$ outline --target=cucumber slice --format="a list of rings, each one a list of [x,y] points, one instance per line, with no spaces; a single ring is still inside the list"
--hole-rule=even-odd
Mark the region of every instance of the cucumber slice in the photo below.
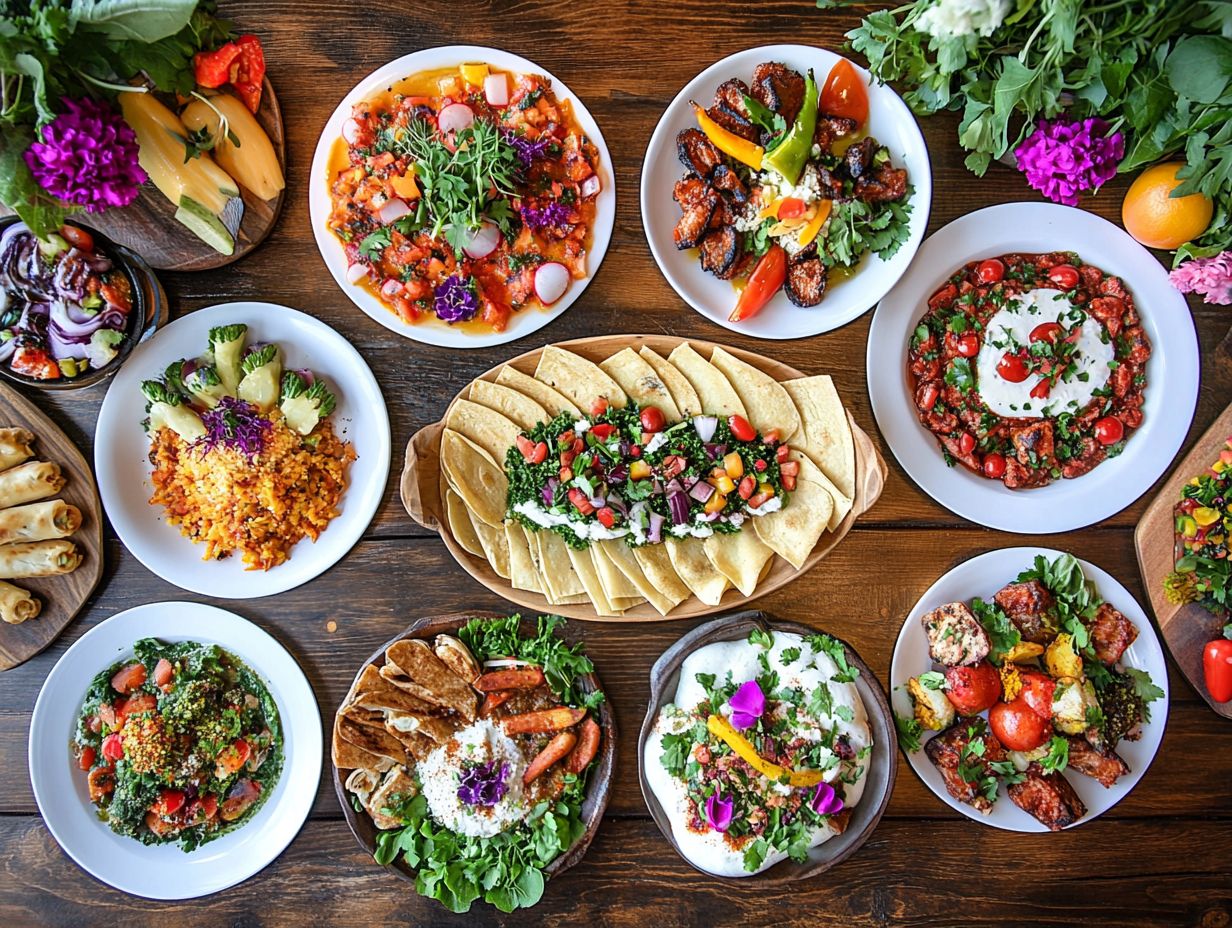
[[[174,217],[210,246],[223,255],[232,255],[235,249],[235,240],[217,215],[190,197],[182,196]]]

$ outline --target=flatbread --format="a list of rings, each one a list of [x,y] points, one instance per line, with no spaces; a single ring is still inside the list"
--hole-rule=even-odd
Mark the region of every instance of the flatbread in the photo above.
[[[497,374],[496,383],[506,386],[523,394],[533,400],[546,410],[550,416],[554,417],[565,411],[577,416],[580,411],[568,398],[548,385],[506,364]]]
[[[445,492],[446,514],[451,534],[464,550],[477,557],[486,557],[485,553],[478,536],[475,531],[469,512],[461,497],[451,489],[447,487]]]
[[[549,600],[557,604],[565,604],[579,601],[577,597],[582,597],[582,601],[588,600],[585,587],[575,571],[569,556],[569,547],[561,537],[553,532],[544,530],[530,533],[539,548],[539,562],[542,580],[546,589],[550,591]]]
[[[409,733],[425,736],[437,744],[443,744],[451,738],[457,729],[456,725],[446,720],[429,715],[411,712],[393,711],[386,714],[384,726],[388,732],[396,737]]]
[[[523,392],[499,383],[479,379],[472,382],[468,395],[470,400],[496,410],[511,420],[523,430],[529,430],[552,417],[544,407],[537,400]]]
[[[498,527],[488,525],[471,512],[470,517],[474,531],[478,538],[482,547],[484,556],[496,574],[503,579],[507,580],[511,579],[510,557],[508,543],[506,539],[503,523]]]
[[[335,732],[338,738],[358,748],[366,754],[388,759],[398,764],[405,764],[409,762],[406,752],[401,742],[386,731],[383,726],[375,726],[363,724],[353,718],[344,715],[336,719]]]
[[[508,487],[508,482],[503,468],[496,463],[487,452],[456,431],[447,428],[442,432],[440,461],[450,487],[461,497],[470,511],[488,525],[499,526],[503,524]]]
[[[416,790],[414,782],[403,767],[394,767],[388,771],[384,779],[364,803],[376,827],[383,830],[398,827],[404,823],[398,819],[384,814],[381,809],[386,808],[393,797],[404,795],[413,795]]]
[[[471,721],[475,719],[477,697],[471,686],[457,675],[434,654],[426,642],[418,639],[403,639],[389,646],[385,651],[386,664],[379,671],[388,681],[431,703],[449,708]]]
[[[796,444],[813,461],[846,498],[853,499],[855,492],[855,453],[850,421],[829,374],[786,381],[783,385],[799,412],[803,438],[798,434]]]
[[[747,420],[763,435],[772,430],[777,430],[781,441],[789,441],[798,431],[801,423],[800,416],[790,396],[782,385],[772,377],[719,346],[714,349],[710,360],[726,377],[738,395],[747,413]]]
[[[650,544],[631,549],[638,564],[647,580],[676,605],[688,598],[692,593],[676,573],[671,563],[669,555],[662,544]]]
[[[688,417],[702,414],[701,402],[693,386],[676,367],[648,346],[642,346],[638,354],[654,369],[668,389],[682,417]]]
[[[631,581],[605,556],[598,545],[592,544],[588,550],[600,581],[609,600],[615,606],[619,603],[631,603],[636,604],[645,601]],[[626,604],[623,608],[630,607]]]
[[[598,542],[602,556],[607,557],[630,580],[641,595],[661,614],[665,616],[684,598],[675,599],[661,591],[649,579],[643,571],[629,546],[624,541],[617,539]]]
[[[608,597],[599,578],[589,549],[580,549],[568,548],[568,554],[574,570],[583,585],[597,615],[612,617],[619,616],[620,611],[615,608]]]
[[[564,395],[580,409],[589,411],[597,399],[605,398],[611,406],[624,407],[628,399],[620,385],[597,365],[585,358],[564,349],[549,345],[542,350],[535,372],[535,379],[542,381]]]
[[[760,540],[754,531],[743,530],[737,533],[728,535],[715,534],[705,539],[703,545],[706,554],[715,568],[722,574],[747,597],[752,595],[760,578],[762,570],[773,556],[773,551]]]
[[[790,495],[785,506],[776,512],[746,520],[745,532],[751,523],[759,539],[772,550],[799,570],[830,523],[835,507],[835,500],[830,490],[821,481],[826,480],[818,467],[805,457],[797,455],[801,467],[795,489]]]
[[[703,539],[694,537],[680,538],[668,537],[664,541],[672,565],[678,576],[699,600],[709,606],[718,605],[724,593],[731,585],[729,580],[715,568],[705,553]]]
[[[375,665],[367,664],[361,673],[356,683],[354,696],[347,700],[344,706],[354,705],[364,709],[381,711],[390,710],[417,712],[423,714],[440,713],[442,708],[422,699],[407,691],[394,685],[382,676]]]
[[[495,463],[503,466],[508,449],[514,447],[516,440],[522,431],[516,423],[503,414],[484,405],[465,399],[458,399],[449,407],[444,420],[446,428],[455,430],[486,451]]]
[[[853,505],[853,500],[842,493],[818,467],[800,451],[793,449],[788,459],[801,461],[801,474],[805,473],[805,462],[811,465],[809,471],[811,480],[818,482],[829,492],[835,504],[826,529],[835,531],[851,510]]]
[[[370,769],[381,772],[394,766],[395,760],[385,755],[374,753],[358,746],[343,738],[339,730],[340,719],[336,719],[332,734],[331,749],[331,760],[338,769]]]
[[[679,420],[681,416],[670,390],[653,367],[630,347],[626,347],[616,354],[600,362],[599,366],[618,383],[627,395],[641,406],[653,406],[663,412],[668,422]]]
[[[513,588],[542,594],[544,591],[538,568],[535,564],[525,530],[519,522],[512,520],[504,522],[504,529],[509,556],[510,581]]]
[[[696,391],[701,406],[706,414],[724,417],[739,415],[747,417],[745,407],[730,382],[720,370],[696,352],[688,342],[683,342],[667,358],[683,375]]]

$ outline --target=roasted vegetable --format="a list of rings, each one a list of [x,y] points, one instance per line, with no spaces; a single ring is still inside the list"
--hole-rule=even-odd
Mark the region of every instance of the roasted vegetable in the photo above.
[[[1082,676],[1083,670],[1082,658],[1074,651],[1072,636],[1064,633],[1059,635],[1045,650],[1044,657],[1049,674],[1055,678],[1078,678]]]
[[[202,365],[190,373],[183,381],[184,387],[187,392],[194,400],[211,409],[218,405],[221,399],[228,394],[215,367],[211,365]]]
[[[242,185],[263,200],[273,199],[285,186],[283,174],[273,147],[266,133],[246,107],[236,97],[223,93],[203,99],[194,100],[183,110],[181,117],[187,129],[194,133],[207,135],[213,146],[213,155],[219,165]]]
[[[314,379],[310,382],[298,372],[288,371],[282,377],[280,408],[289,427],[302,435],[309,435],[321,420],[329,415],[336,406],[336,397],[328,390],[323,381]]]
[[[930,688],[922,683],[920,677],[913,677],[908,680],[908,691],[913,703],[914,717],[924,728],[935,731],[943,730],[953,723],[957,714],[955,708],[940,687]]]
[[[170,389],[162,381],[148,380],[143,382],[141,388],[148,401],[147,407],[148,417],[145,423],[147,431],[154,432],[163,427],[171,428],[186,441],[192,442],[204,437],[206,433],[205,427],[196,413],[185,404],[183,396]]]
[[[280,394],[280,383],[282,371],[281,356],[278,346],[273,344],[267,344],[259,347],[253,346],[243,360],[242,365],[243,376],[236,391],[239,398],[253,404],[263,413],[268,412],[277,404]]]
[[[1070,677],[1063,677],[1057,681],[1052,703],[1053,723],[1057,729],[1067,734],[1081,734],[1089,727],[1088,714],[1089,710],[1100,711],[1100,706],[1092,684],[1088,681]]]
[[[210,350],[213,356],[214,364],[224,386],[229,394],[235,394],[242,376],[241,361],[248,326],[241,324],[232,324],[211,329],[209,333]]]

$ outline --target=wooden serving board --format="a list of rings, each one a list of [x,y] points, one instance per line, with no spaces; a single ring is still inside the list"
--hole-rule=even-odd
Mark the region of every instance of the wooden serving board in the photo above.
[[[707,606],[692,595],[664,617],[647,602],[614,617],[597,615],[591,603],[555,605],[539,594],[514,588],[510,582],[498,576],[486,561],[467,552],[452,535],[444,514],[443,475],[439,457],[443,420],[420,429],[408,443],[400,490],[404,506],[414,521],[440,534],[449,552],[470,575],[493,592],[530,610],[559,614],[583,620],[604,622],[659,621],[695,618],[738,607],[779,588],[813,567],[843,539],[857,519],[877,501],[884,487],[888,469],[877,448],[848,412],[854,440],[856,461],[856,492],[852,510],[834,532],[825,532],[799,571],[776,555],[752,596],[743,596],[737,588],[730,588],[717,606]],[[706,355],[719,343],[664,335],[609,335],[555,343],[597,363],[627,346],[636,350],[644,344],[665,357],[685,340]],[[724,345],[724,349],[781,382],[807,376],[790,366],[758,354]],[[505,363],[532,375],[543,349],[538,348],[491,369],[476,379],[493,381]]]
[[[1202,666],[1202,652],[1206,643],[1221,636],[1221,629],[1226,620],[1195,604],[1177,605],[1166,600],[1162,584],[1164,577],[1173,570],[1176,560],[1174,510],[1184,484],[1210,467],[1232,433],[1232,405],[1230,405],[1203,435],[1169,477],[1138,523],[1134,536],[1137,558],[1144,586],[1161,633],[1174,660],[1189,682],[1216,713],[1226,718],[1232,718],[1232,702],[1216,703],[1210,697],[1205,684]]]
[[[614,767],[617,732],[610,700],[605,700],[597,711],[602,737],[596,766],[592,770],[582,810],[584,833],[570,848],[543,870],[548,877],[557,876],[580,862],[597,832],[608,804]],[[502,618],[501,614],[489,612],[468,612],[420,618],[380,647],[356,672],[355,681],[367,665],[384,663],[384,652],[396,642],[409,638],[431,639],[440,633],[453,635],[473,618]],[[356,812],[337,767],[330,763],[334,788],[348,826],[362,849],[372,856],[376,850],[376,836],[380,833],[366,812]],[[385,869],[413,885],[416,879],[416,873],[400,856],[396,863],[386,865]],[[603,688],[594,672],[579,677],[579,686],[586,694]],[[523,634],[534,635],[536,617],[524,617],[521,626]],[[578,639],[565,629],[562,636],[570,645],[576,644]]]
[[[73,573],[51,577],[14,580],[14,584],[30,591],[42,601],[42,610],[37,617],[15,626],[0,621],[0,671],[9,670],[41,652],[56,640],[81,609],[101,579],[103,567],[102,510],[93,475],[85,459],[72,441],[53,421],[9,386],[0,383],[0,427],[24,427],[37,436],[32,446],[35,454],[32,459],[58,463],[68,481],[59,496],[82,511],[82,526],[70,538],[83,553],[83,561]]]

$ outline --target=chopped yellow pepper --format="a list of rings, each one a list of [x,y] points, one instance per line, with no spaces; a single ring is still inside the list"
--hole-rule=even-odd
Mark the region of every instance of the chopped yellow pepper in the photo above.
[[[772,484],[764,482],[759,484],[758,489],[759,494],[765,494],[769,497],[773,497],[775,494],[775,490]]]
[[[828,199],[818,201],[816,214],[801,231],[797,243],[803,248],[812,243],[829,217],[832,210],[832,201]]]
[[[744,472],[744,467],[742,459],[738,452],[731,452],[724,457],[723,464],[727,476],[733,479],[737,479],[743,476]]]
[[[465,63],[460,66],[461,75],[468,84],[474,86],[478,86],[482,85],[485,79],[489,74],[489,65],[482,63]]]
[[[721,511],[725,506],[727,501],[725,494],[715,491],[704,506],[704,512],[708,514]]]
[[[735,490],[735,484],[731,477],[724,475],[716,478],[711,481],[713,486],[722,494],[729,494]]]
[[[629,473],[630,479],[636,480],[643,479],[650,477],[652,473],[652,468],[647,462],[640,460],[631,463],[629,467]]]
[[[761,170],[764,153],[763,148],[725,129],[708,116],[705,110],[695,103],[693,104],[699,126],[706,136],[719,150],[756,170]]]
[[[1030,660],[1044,654],[1044,646],[1038,643],[1025,641],[1019,641],[1003,656],[1002,660],[1007,663],[1015,663]]]
[[[729,745],[738,756],[769,779],[778,783],[786,776],[788,784],[794,787],[813,787],[823,779],[822,771],[813,770],[791,770],[762,758],[751,743],[733,727],[727,719],[719,715],[711,714],[707,720],[708,731]]]
[[[404,174],[390,178],[390,186],[396,195],[404,200],[413,200],[420,196],[413,169],[410,169]]]
[[[1221,518],[1218,510],[1210,507],[1202,506],[1195,509],[1193,513],[1193,518],[1198,525],[1204,527],[1212,525]]]

